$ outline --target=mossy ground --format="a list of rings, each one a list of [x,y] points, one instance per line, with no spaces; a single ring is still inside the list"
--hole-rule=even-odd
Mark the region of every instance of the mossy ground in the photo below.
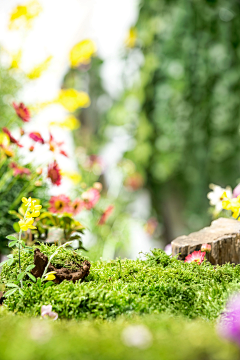
[[[124,260],[100,261],[93,263],[89,275],[84,282],[78,282],[74,283],[65,281],[58,285],[53,284],[46,288],[33,283],[27,287],[23,297],[16,293],[5,300],[5,306],[16,313],[24,313],[34,316],[40,316],[41,305],[52,304],[53,310],[58,313],[60,318],[88,319],[93,318],[103,319],[114,318],[123,314],[130,316],[137,314],[157,314],[165,312],[169,314],[184,315],[190,318],[200,317],[209,320],[216,319],[224,307],[229,294],[240,289],[240,267],[229,264],[222,266],[213,266],[209,263],[195,264],[188,264],[166,255],[163,251],[157,249],[147,255],[146,260]],[[62,249],[52,264],[61,266],[65,263],[69,264],[78,256],[80,261],[84,260],[81,255],[76,255],[70,250]],[[1,281],[5,283],[16,279],[18,269],[17,254],[15,263],[11,266],[4,265],[1,276]],[[33,255],[22,254],[23,269],[33,262]],[[48,255],[55,251],[55,247],[41,245],[40,250]]]
[[[0,360],[77,360],[81,359],[86,360],[140,360],[187,360],[234,360],[239,359],[239,351],[236,346],[218,337],[213,323],[200,320],[190,320],[185,318],[162,315],[153,315],[137,316],[127,319],[123,316],[114,321],[91,320],[91,321],[59,320],[55,321],[29,318],[15,315],[1,315],[0,316]],[[141,325],[150,333],[151,341],[146,345],[130,346],[124,341],[123,332],[131,326]],[[130,341],[139,334],[133,332]]]

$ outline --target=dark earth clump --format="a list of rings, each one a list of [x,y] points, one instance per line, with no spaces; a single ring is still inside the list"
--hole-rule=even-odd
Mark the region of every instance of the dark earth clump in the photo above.
[[[73,281],[74,283],[78,280],[82,280],[89,275],[91,265],[89,261],[86,260],[79,264],[74,263],[75,267],[77,264],[78,270],[73,270],[63,267],[59,269],[55,267],[50,263],[48,267],[47,272],[51,272],[54,271],[56,272],[55,277],[56,277],[54,281],[57,284],[61,283],[64,280]],[[41,252],[37,247],[34,251],[34,262],[35,266],[32,270],[31,273],[37,278],[42,277],[44,270],[48,263],[48,257]]]

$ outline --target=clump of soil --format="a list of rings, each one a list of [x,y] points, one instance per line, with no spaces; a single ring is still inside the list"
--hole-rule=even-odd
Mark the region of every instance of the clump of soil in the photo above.
[[[48,267],[47,272],[51,272],[54,271],[56,272],[55,277],[56,277],[54,281],[57,284],[61,283],[64,280],[73,281],[74,283],[78,280],[82,280],[89,275],[91,265],[89,261],[85,260],[80,264],[74,263],[73,265],[74,269],[70,269],[65,267],[59,268],[57,268],[50,263]],[[35,267],[32,269],[31,273],[37,278],[42,277],[44,270],[47,265],[48,261],[48,257],[41,252],[37,247],[34,251],[34,261]]]

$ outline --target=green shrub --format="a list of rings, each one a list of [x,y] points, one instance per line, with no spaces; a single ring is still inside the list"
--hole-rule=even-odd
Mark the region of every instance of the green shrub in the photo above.
[[[4,315],[0,316],[0,360],[80,360],[123,360],[146,360],[187,360],[235,360],[239,358],[239,351],[236,346],[219,338],[215,331],[215,325],[211,322],[205,322],[198,320],[190,320],[179,317],[169,317],[162,315],[135,316],[131,320],[121,317],[113,322],[97,320],[80,322],[63,320],[54,322],[45,320],[24,318],[19,316]],[[139,347],[129,347],[123,339],[123,333],[128,327],[141,324],[149,332],[152,339],[147,346],[141,348],[141,341]],[[129,338],[137,336],[138,332],[134,334]]]
[[[151,254],[147,254],[146,260],[125,260],[100,261],[92,263],[90,274],[84,282],[78,282],[74,283],[65,281],[60,284],[44,288],[34,283],[25,289],[25,293],[23,297],[16,293],[5,300],[5,304],[9,310],[20,313],[27,313],[34,316],[39,316],[41,305],[52,304],[54,310],[63,318],[76,318],[80,319],[97,318],[103,319],[115,317],[122,314],[130,315],[135,314],[156,314],[164,312],[184,315],[190,318],[202,317],[204,319],[215,319],[223,309],[227,298],[232,291],[240,290],[240,265],[227,264],[222,266],[214,266],[206,262],[199,265],[195,263],[188,264],[168,256],[160,249],[154,249]],[[12,266],[4,265],[1,275],[1,282],[14,281],[18,272],[17,255],[15,255],[15,261]],[[63,253],[67,264],[70,260],[73,253],[69,250],[62,249],[59,255],[54,260],[52,264],[56,265],[64,260]],[[33,263],[33,255],[22,254],[23,269],[28,265]],[[55,250],[55,246],[49,247],[41,244],[41,251],[49,255]]]

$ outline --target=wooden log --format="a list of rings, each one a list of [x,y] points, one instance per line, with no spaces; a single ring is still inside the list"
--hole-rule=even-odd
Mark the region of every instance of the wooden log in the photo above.
[[[232,219],[222,218],[216,219],[218,220],[213,221],[210,227],[203,228],[203,229],[197,232],[192,233],[187,236],[181,236],[172,241],[172,256],[179,254],[178,259],[184,260],[186,256],[196,250],[196,251],[201,249],[201,245],[206,243],[211,245],[211,252],[206,254],[208,260],[214,265],[218,264],[220,265],[224,264],[228,262],[236,264],[240,264],[240,221]]]

